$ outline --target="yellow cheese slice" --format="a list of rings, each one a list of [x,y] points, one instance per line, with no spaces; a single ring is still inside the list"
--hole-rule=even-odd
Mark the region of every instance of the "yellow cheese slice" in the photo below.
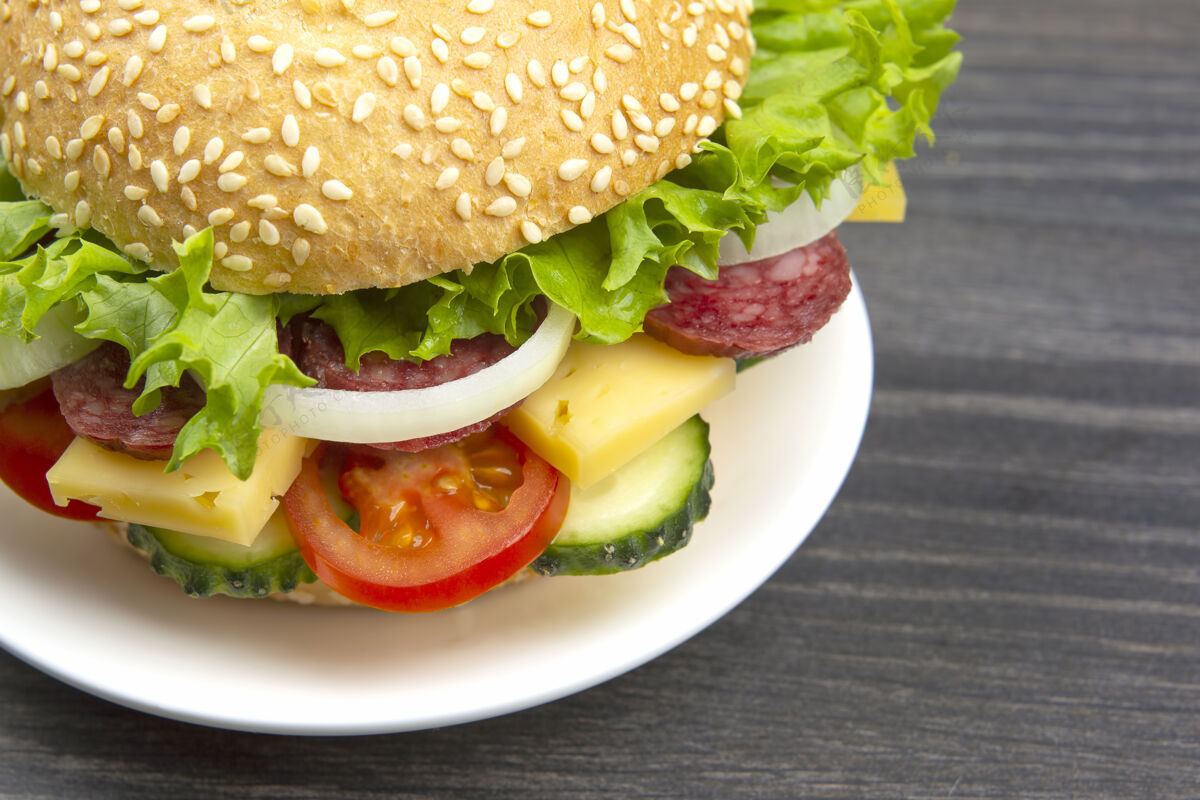
[[[250,545],[279,505],[277,498],[286,492],[298,474],[308,443],[305,439],[266,429],[260,438],[256,463],[249,480],[239,481],[214,451],[206,450],[184,462],[176,472],[164,473],[164,462],[138,459],[123,453],[106,450],[85,439],[77,437],[46,476],[55,502],[65,506],[69,499],[77,499],[100,507],[102,517],[219,539],[241,545]]]
[[[877,222],[896,223],[903,222],[906,214],[907,198],[894,162],[887,164],[884,174],[882,185],[871,185],[866,188],[857,207],[846,220],[850,222]]]
[[[714,400],[733,389],[736,364],[730,359],[685,355],[644,335],[637,335],[622,344],[606,346],[574,342],[552,378],[506,418],[510,429],[537,453],[581,487],[590,486],[616,471]]]

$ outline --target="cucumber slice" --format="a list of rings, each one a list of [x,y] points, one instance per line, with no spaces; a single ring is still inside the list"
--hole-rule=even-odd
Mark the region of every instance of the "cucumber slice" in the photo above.
[[[573,485],[567,516],[557,538],[531,566],[542,575],[588,575],[607,574],[634,569],[681,549],[690,539],[694,523],[708,515],[713,476],[708,435],[709,425],[695,415],[609,478],[584,490]]]
[[[252,545],[243,546],[212,538],[134,524],[129,525],[127,537],[130,543],[150,556],[151,567],[159,574],[174,579],[190,596],[201,597],[222,594],[240,598],[264,597],[274,592],[292,592],[299,584],[314,582],[316,577],[303,560],[293,540],[284,513],[280,511],[273,515]]]

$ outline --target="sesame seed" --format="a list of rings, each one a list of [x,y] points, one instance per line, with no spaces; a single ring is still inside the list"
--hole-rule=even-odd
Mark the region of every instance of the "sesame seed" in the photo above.
[[[422,68],[420,60],[415,56],[411,56],[404,59],[403,64],[404,70],[411,87],[414,89],[420,88],[422,73]]]
[[[674,118],[670,117],[667,117],[660,120],[654,128],[654,132],[656,136],[661,138],[667,136],[673,129],[676,122]]]
[[[587,66],[590,60],[587,56],[579,56],[568,62],[569,71],[573,74],[579,74]]]
[[[314,54],[314,59],[318,65],[327,68],[335,68],[345,64],[347,61],[346,57],[333,48],[324,47],[317,50]]]
[[[532,244],[536,244],[542,241],[543,235],[541,228],[536,224],[530,220],[523,220],[520,225],[520,230],[522,235],[526,241]]]
[[[528,178],[520,174],[511,172],[505,174],[503,178],[505,185],[513,195],[520,197],[528,197],[532,190],[532,183]]]
[[[703,3],[694,1],[689,3],[687,6],[688,13],[693,16],[700,16],[704,14],[706,9]]]
[[[180,105],[172,103],[162,106],[156,113],[156,120],[162,124],[167,124],[173,121],[178,117],[182,110]]]
[[[509,72],[505,78],[505,88],[511,100],[515,103],[519,103],[523,95],[523,85],[520,79],[515,73]]]
[[[76,226],[80,228],[85,228],[89,226],[91,219],[91,208],[89,203],[85,200],[79,200],[75,206],[73,214]]]
[[[293,147],[298,145],[300,137],[300,131],[298,123],[294,115],[287,114],[281,126],[281,137],[286,146]]]
[[[220,175],[218,179],[218,188],[222,191],[228,193],[233,193],[241,190],[248,183],[248,179],[244,176],[235,172],[228,172]]]
[[[642,48],[642,38],[639,31],[632,23],[626,22],[618,27],[618,32],[632,45],[638,48]]]
[[[125,11],[132,11],[142,7],[142,0],[118,0],[118,6]]]
[[[562,87],[566,85],[569,80],[570,71],[568,66],[565,61],[559,60],[552,66],[551,74],[552,80],[555,86]]]
[[[277,271],[269,274],[264,278],[264,283],[270,287],[275,288],[282,288],[292,281],[292,277],[289,273],[281,271]]]
[[[608,154],[614,152],[615,146],[611,138],[602,133],[597,132],[593,134],[590,140],[591,147],[598,153],[603,154]]]
[[[597,2],[592,6],[591,18],[594,27],[598,29],[602,27],[606,20],[606,12],[602,2]]]
[[[405,143],[401,143],[391,150],[391,153],[403,159],[409,158],[412,154],[414,149],[411,144]]]
[[[181,184],[185,184],[195,179],[200,174],[202,166],[200,161],[196,159],[191,159],[184,163],[179,171],[176,179]]]
[[[414,44],[406,36],[397,36],[390,39],[389,46],[395,55],[405,58],[416,55],[416,49]]]
[[[547,86],[547,79],[545,69],[536,59],[529,61],[526,68],[527,74],[532,82],[539,88]]]
[[[653,124],[649,117],[643,113],[638,112],[630,114],[630,120],[637,129],[647,133],[651,131],[653,127]]]
[[[186,151],[190,144],[190,130],[185,126],[181,126],[176,132],[173,137],[173,149],[176,155],[181,156]]]
[[[46,46],[42,61],[42,67],[47,71],[53,72],[57,64],[57,50],[53,43]]]
[[[30,105],[27,93],[23,91],[17,93],[15,100],[16,109],[22,113],[28,112],[30,109]]]
[[[706,90],[701,96],[699,103],[700,107],[706,109],[711,109],[717,105],[718,98],[715,92],[711,90]]]
[[[568,212],[568,219],[572,224],[579,225],[589,222],[592,218],[591,212],[585,206],[574,206]]]
[[[738,40],[742,39],[744,37],[746,30],[743,25],[736,21],[730,21],[727,25],[728,32],[733,39]]]
[[[278,204],[278,198],[272,194],[257,195],[246,203],[250,207],[265,211],[272,208]]]
[[[97,41],[102,35],[102,31],[99,25],[94,22],[89,22],[84,25],[84,33],[91,41]]]
[[[306,149],[301,164],[302,175],[307,178],[312,177],[320,166],[320,156],[318,148],[311,146]]]
[[[435,183],[435,189],[442,190],[448,188],[456,183],[460,174],[458,169],[454,167],[448,167],[441,172]]]
[[[632,166],[637,160],[637,153],[633,148],[629,148],[622,151],[621,157],[622,163],[626,166]]]
[[[265,53],[272,49],[272,42],[262,35],[255,34],[248,37],[246,44],[251,51],[257,53]]]
[[[257,127],[245,131],[240,137],[243,141],[254,144],[262,144],[268,142],[271,137],[271,130],[265,127]]]
[[[716,120],[711,115],[706,115],[701,118],[696,128],[696,133],[701,137],[707,137],[715,131],[718,125]]]
[[[403,110],[403,117],[406,123],[415,130],[420,131],[425,127],[425,116],[421,109],[413,104],[407,104]]]
[[[379,57],[383,53],[380,49],[371,45],[362,44],[358,44],[353,46],[351,51],[353,56],[363,60],[367,60]]]
[[[741,119],[743,115],[742,109],[736,101],[730,98],[726,98],[723,103],[727,114],[735,120]]]
[[[686,47],[691,47],[695,45],[698,33],[696,27],[690,23],[683,31],[682,35],[682,39]]]
[[[164,48],[167,35],[167,28],[163,25],[158,25],[151,33],[147,40],[147,46],[149,51],[156,54],[162,51]]]
[[[79,58],[83,56],[85,52],[85,46],[78,40],[73,40],[62,47],[64,53],[71,58]]]
[[[323,183],[321,189],[323,195],[329,199],[336,201],[347,201],[353,197],[353,192],[343,182],[336,180],[328,180]]]
[[[80,0],[80,7],[86,14],[95,14],[101,7],[100,0]]]
[[[707,47],[706,52],[709,59],[715,62],[724,62],[728,56],[727,51],[719,45],[711,42]]]
[[[594,113],[596,108],[596,95],[589,91],[582,100],[580,106],[580,115],[585,119],[590,119]]]
[[[311,245],[306,239],[300,238],[292,244],[291,252],[293,259],[298,266],[302,266],[307,260],[311,251]]]
[[[246,221],[241,221],[236,224],[230,229],[229,236],[230,240],[235,244],[244,242],[249,237],[252,227],[250,222]]]
[[[377,102],[377,98],[373,93],[365,92],[358,97],[355,101],[352,112],[352,121],[356,123],[361,123],[367,119],[375,109]]]
[[[127,158],[131,169],[138,171],[143,168],[143,158],[139,148],[135,145],[130,145]],[[68,142],[68,147],[71,145]]]
[[[455,211],[462,220],[467,221],[471,219],[472,213],[472,207],[471,196],[465,192],[461,192],[457,198],[455,204]]]
[[[638,99],[630,95],[627,94],[622,96],[622,104],[625,109],[629,111],[642,111],[645,109]]]
[[[517,202],[513,197],[505,196],[498,198],[485,208],[484,213],[490,216],[497,217],[506,217],[512,214],[517,208]]]
[[[483,14],[491,11],[494,5],[494,0],[470,0],[467,6],[467,10],[472,13],[479,14]]]
[[[506,167],[502,157],[498,156],[488,163],[485,173],[485,182],[490,186],[494,186],[500,182],[504,176]]]
[[[81,126],[80,133],[82,139],[88,141],[95,137],[100,131],[106,117],[100,113],[87,118]]]
[[[633,57],[633,49],[627,44],[617,44],[611,46],[605,51],[605,55],[614,60],[620,63],[628,63]]]
[[[253,269],[253,262],[250,258],[240,255],[233,255],[221,258],[221,265],[230,271],[241,272],[247,272]]]
[[[579,82],[571,82],[562,88],[559,93],[562,98],[573,102],[581,101],[587,93],[588,89],[585,85]]]
[[[69,228],[73,229],[74,225],[70,215],[63,213],[56,213],[51,216],[48,223],[52,228],[63,230]]]
[[[721,87],[723,78],[721,73],[717,70],[714,69],[709,71],[705,77],[703,84],[704,88],[714,90]]]
[[[675,167],[678,169],[682,169],[688,166],[692,161],[691,155],[687,153],[682,153],[675,159]]]
[[[384,10],[369,14],[363,18],[364,24],[369,28],[375,28],[387,25],[394,21],[398,16],[398,12],[389,10]]]
[[[130,86],[136,81],[141,74],[143,69],[143,61],[138,55],[133,55],[127,61],[123,70],[122,81],[123,85]]]
[[[121,37],[126,35],[133,30],[133,23],[126,19],[122,18],[111,20],[108,26],[109,33],[115,37]]]
[[[73,192],[77,190],[80,184],[81,174],[78,170],[72,170],[65,175],[63,183],[65,189],[69,192]]]
[[[592,83],[594,88],[597,93],[603,94],[607,87],[607,80],[605,74],[601,68],[597,68],[592,75]]]
[[[160,160],[153,160],[150,165],[150,173],[151,179],[155,186],[159,191],[164,193],[168,191],[170,178],[166,165]]]
[[[442,133],[452,133],[458,131],[462,126],[462,121],[452,116],[444,116],[439,118],[434,122],[436,130]]]
[[[584,159],[568,159],[560,164],[557,173],[559,178],[565,181],[572,181],[578,178],[586,169],[588,165],[588,161]]]
[[[12,158],[12,143],[7,133],[0,133],[0,153],[3,157],[4,161],[9,162]]]
[[[130,184],[125,186],[123,192],[125,197],[129,200],[135,202],[139,202],[144,199],[149,195],[149,190]]]
[[[440,63],[446,63],[449,57],[449,50],[446,41],[442,39],[434,39],[431,43],[431,51]]]
[[[657,152],[660,143],[659,139],[655,136],[647,134],[643,134],[635,137],[634,141],[638,148],[648,153]]]
[[[56,160],[61,160],[63,156],[61,144],[58,139],[52,136],[48,136],[45,140],[45,149],[50,156]]]
[[[294,59],[294,48],[289,44],[285,44],[280,45],[275,51],[272,56],[272,66],[273,72],[277,75],[282,75],[292,63]]]
[[[503,157],[507,159],[514,159],[518,157],[523,150],[526,141],[525,137],[520,137],[504,144],[501,151]]]
[[[328,231],[328,226],[324,219],[318,210],[309,204],[302,204],[297,206],[293,213],[293,220],[300,227],[314,234],[321,235]]]
[[[204,150],[203,159],[205,164],[212,164],[221,156],[224,146],[222,139],[214,136],[206,145]]]
[[[619,196],[623,197],[628,196],[631,192],[631,188],[628,183],[622,180],[617,180],[613,186],[614,192]]]
[[[612,113],[611,118],[611,125],[615,139],[622,140],[628,136],[628,124],[624,115],[619,109],[615,109]]]
[[[535,27],[543,28],[548,26],[553,22],[552,14],[546,10],[537,10],[530,13],[526,18],[527,23]]]
[[[471,100],[475,107],[483,111],[488,112],[492,111],[495,107],[494,102],[488,94],[482,91],[476,91],[472,96]]]
[[[746,69],[744,60],[739,57],[734,57],[727,66],[732,74],[739,78],[745,77]]]
[[[508,117],[507,110],[503,107],[497,107],[492,111],[490,119],[489,129],[492,136],[499,136],[503,131],[506,126]]]
[[[450,87],[453,92],[462,97],[469,99],[474,91],[467,82],[460,78],[456,78],[451,81]]]
[[[620,0],[620,6],[623,14],[629,21],[637,21],[637,16],[633,0]]]
[[[160,215],[149,205],[143,205],[138,209],[137,216],[138,220],[146,225],[154,227],[162,227],[163,221]]]
[[[262,242],[269,246],[275,246],[280,243],[281,237],[278,229],[272,222],[265,220],[260,220],[258,225],[259,237]]]
[[[147,245],[140,243],[134,243],[124,247],[122,252],[138,260],[145,262],[151,261],[152,257],[152,253]]]
[[[657,26],[660,33],[664,38],[671,39],[675,38],[675,31],[666,23],[659,19]]]
[[[56,69],[56,73],[70,82],[79,82],[82,78],[82,73],[78,68],[70,64],[59,64]]]
[[[486,34],[486,29],[479,26],[472,26],[464,29],[460,35],[460,40],[463,44],[470,45],[474,45],[481,41]]]
[[[27,145],[26,137],[24,127],[21,122],[17,121],[13,127],[13,134],[15,143],[18,149],[25,149]]]
[[[575,132],[582,132],[584,125],[582,118],[576,113],[567,108],[560,109],[560,117],[567,128]]]
[[[47,99],[50,95],[50,91],[48,86],[44,80],[39,80],[35,83],[34,92],[35,97],[41,100]]]
[[[659,97],[659,104],[662,109],[669,113],[673,113],[679,110],[680,104],[678,100],[671,93],[662,93]]]
[[[300,106],[305,109],[310,109],[312,105],[312,93],[304,83],[296,79],[293,83],[293,93],[295,98]]]
[[[184,30],[193,33],[199,33],[204,32],[215,26],[215,18],[211,15],[202,15],[194,16],[184,20],[183,25]]]
[[[270,154],[263,159],[264,167],[269,173],[278,177],[291,177],[295,171],[289,163],[283,158],[276,154]]]
[[[226,224],[234,219],[235,213],[232,208],[224,207],[215,210],[208,215],[207,220],[209,224],[214,227],[219,227]]]
[[[609,186],[612,174],[612,168],[606,165],[602,167],[594,174],[590,183],[590,187],[593,192],[599,193],[604,191]]]
[[[679,94],[683,101],[689,102],[695,98],[699,91],[699,84],[692,82],[687,82],[680,85]]]
[[[516,45],[520,38],[520,33],[515,31],[505,31],[497,36],[496,45],[502,49],[508,49]]]
[[[181,199],[187,209],[194,212],[197,210],[198,206],[197,198],[191,188],[184,186],[180,192]]]
[[[384,56],[379,59],[376,65],[377,71],[380,77],[387,85],[392,87],[396,86],[399,80],[399,68],[396,62],[388,56]]]
[[[228,256],[229,249],[228,245],[224,242],[217,241],[214,245],[213,255],[215,260],[223,259],[227,254]]]
[[[464,64],[469,67],[475,69],[483,69],[490,65],[492,58],[488,53],[482,52],[475,52],[470,54],[463,59]]]

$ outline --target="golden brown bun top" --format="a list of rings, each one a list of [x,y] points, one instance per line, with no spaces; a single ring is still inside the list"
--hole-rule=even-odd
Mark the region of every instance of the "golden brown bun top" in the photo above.
[[[135,257],[173,265],[170,242],[211,225],[217,237],[215,287],[251,293],[286,291],[328,294],[360,288],[401,285],[496,258],[589,219],[688,161],[696,145],[729,114],[734,115],[754,44],[748,30],[749,0],[200,0],[0,0],[0,147],[25,189],[55,208],[57,226],[94,226]]]

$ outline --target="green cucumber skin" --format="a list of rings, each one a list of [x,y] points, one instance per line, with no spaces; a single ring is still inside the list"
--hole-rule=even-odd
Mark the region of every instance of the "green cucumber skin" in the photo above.
[[[673,512],[651,528],[629,532],[607,541],[566,545],[552,544],[530,565],[534,571],[545,576],[568,575],[606,575],[636,569],[680,550],[690,541],[695,523],[704,519],[711,508],[711,493],[715,480],[713,465],[709,455],[708,424],[697,418],[703,429],[705,462],[699,479],[691,488],[682,504]]]
[[[262,598],[274,592],[290,592],[299,585],[316,581],[316,576],[303,560],[298,550],[272,556],[256,563],[238,566],[215,563],[203,563],[172,553],[151,528],[130,523],[127,538],[130,544],[150,556],[150,566],[158,574],[175,580],[191,597],[208,597],[218,593],[237,598]]]

